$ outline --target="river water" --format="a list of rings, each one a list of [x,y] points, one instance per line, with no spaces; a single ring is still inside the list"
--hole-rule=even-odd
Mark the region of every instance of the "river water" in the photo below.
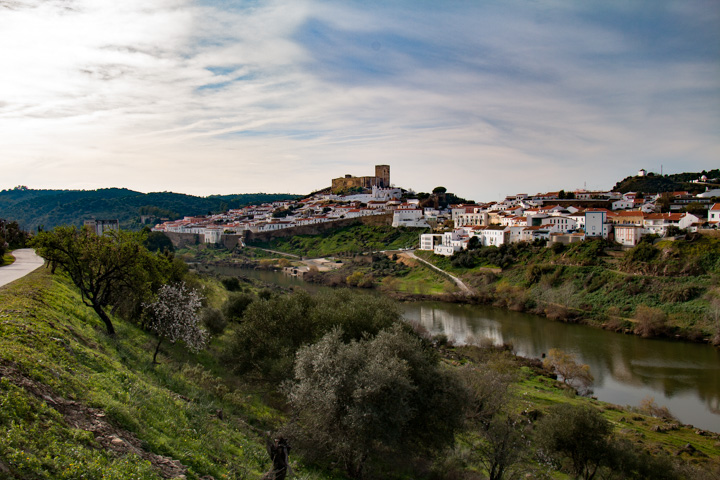
[[[404,319],[418,322],[434,334],[444,334],[456,344],[491,339],[495,344],[512,343],[515,353],[527,357],[539,358],[552,348],[574,353],[580,362],[588,364],[595,379],[594,394],[599,400],[621,405],[637,406],[647,397],[653,397],[658,405],[665,406],[683,423],[720,433],[720,350],[705,345],[658,339],[645,339],[632,335],[624,335],[586,326],[560,323],[542,317],[484,306],[451,304],[436,302],[402,303]],[[225,268],[215,270],[222,274],[251,277],[286,286],[310,286],[300,280],[288,277],[281,273]]]

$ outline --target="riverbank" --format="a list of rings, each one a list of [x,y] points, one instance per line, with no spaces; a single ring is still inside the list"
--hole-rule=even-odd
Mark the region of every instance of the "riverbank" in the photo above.
[[[331,286],[355,286],[378,289],[389,296],[405,301],[432,299],[455,303],[484,304],[531,313],[566,323],[579,323],[627,334],[634,334],[649,338],[670,338],[720,346],[720,238],[697,236],[654,244],[644,243],[626,252],[602,240],[592,240],[568,246],[558,245],[548,248],[541,245],[521,243],[462,251],[451,257],[436,256],[429,252],[388,251],[388,245],[383,249],[381,240],[390,241],[397,232],[375,232],[367,226],[344,228],[327,237],[277,240],[270,245],[273,250],[301,254],[305,251],[339,256],[343,266],[330,272],[319,272],[312,268],[304,275],[305,281]],[[248,267],[279,268],[291,261],[254,247],[223,254],[225,259]],[[358,237],[366,238],[365,244],[377,249],[377,253],[351,254],[348,244]],[[404,243],[411,232],[405,232],[394,239]]]

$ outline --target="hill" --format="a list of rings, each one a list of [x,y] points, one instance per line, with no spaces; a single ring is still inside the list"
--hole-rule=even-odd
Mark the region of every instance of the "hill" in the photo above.
[[[662,175],[651,173],[645,176],[630,176],[616,183],[612,190],[623,193],[631,192],[658,193],[680,191],[687,191],[691,193],[700,193],[706,190],[706,187],[715,188],[720,188],[720,169],[715,169],[709,171],[680,173],[676,174]],[[697,180],[704,174],[709,179],[708,183],[692,183]]]
[[[179,345],[165,348],[158,366],[150,362],[155,339],[132,324],[117,318],[117,337],[110,337],[65,278],[42,270],[0,290],[0,433],[0,479],[74,479],[78,478],[137,479],[184,478],[192,479],[259,478],[271,465],[264,446],[265,433],[288,421],[287,407],[271,383],[234,374],[218,355],[224,343],[232,342],[233,335],[218,335],[208,351],[193,356]],[[719,455],[716,435],[674,423],[671,419],[633,411],[578,396],[505,350],[442,347],[437,350],[445,359],[445,366],[466,373],[468,365],[482,365],[487,374],[475,379],[487,386],[512,380],[507,407],[528,419],[540,417],[555,404],[590,407],[612,423],[618,443],[627,451],[641,448],[653,454],[644,460],[660,459],[676,472],[661,478],[700,478]],[[366,478],[481,479],[476,436],[471,430],[458,434],[458,447],[441,456],[413,464],[408,457]],[[309,480],[348,478],[332,465],[314,464],[292,449],[293,476]],[[535,478],[567,478],[527,455],[521,462],[522,470]],[[211,280],[205,280],[206,290],[213,290],[211,305],[227,297]],[[534,451],[537,444],[522,442],[522,450]],[[228,327],[242,332],[242,324]]]
[[[251,194],[217,195],[203,197],[167,192],[144,193],[122,188],[115,188],[92,190],[36,190],[19,187],[14,189],[0,191],[0,217],[17,221],[25,230],[34,231],[39,227],[51,229],[59,225],[82,225],[85,219],[118,219],[122,229],[139,230],[145,224],[153,224],[162,219],[175,219],[189,216],[220,212],[246,205],[301,197],[293,194]]]

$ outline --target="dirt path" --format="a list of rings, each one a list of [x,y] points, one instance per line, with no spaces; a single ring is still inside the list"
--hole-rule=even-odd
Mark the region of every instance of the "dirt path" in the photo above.
[[[416,256],[413,251],[406,251],[401,253],[401,254],[418,261],[422,263],[444,275],[451,279],[458,287],[464,293],[470,295],[472,291],[462,280],[446,271],[439,268],[423,259]]]

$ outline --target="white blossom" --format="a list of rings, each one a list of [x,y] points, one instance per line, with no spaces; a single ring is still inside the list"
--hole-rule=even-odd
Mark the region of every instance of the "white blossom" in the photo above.
[[[174,343],[179,340],[184,342],[191,351],[197,352],[203,349],[208,339],[208,333],[201,325],[201,321],[197,313],[201,305],[202,298],[196,290],[188,288],[185,283],[165,284],[159,289],[157,301],[143,305],[151,311],[153,317],[148,327],[157,334],[159,338]]]

